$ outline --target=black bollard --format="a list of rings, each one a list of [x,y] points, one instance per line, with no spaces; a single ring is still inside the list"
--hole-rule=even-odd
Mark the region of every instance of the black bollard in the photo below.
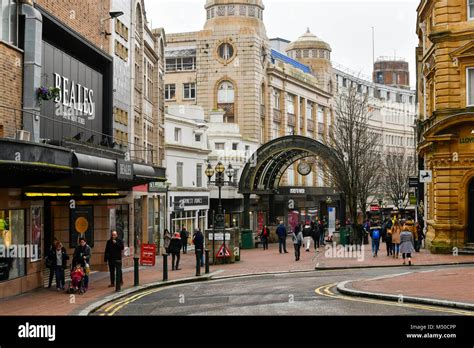
[[[163,254],[163,281],[167,281],[168,279],[168,254]]]
[[[117,292],[121,291],[122,275],[122,261],[120,260],[116,260],[115,263],[115,282],[116,292]]]
[[[139,284],[139,259],[138,257],[134,257],[134,286],[138,286]]]
[[[205,274],[209,274],[209,250],[205,250]]]
[[[197,248],[195,252],[196,256],[196,276],[200,276],[201,275],[200,271],[201,265],[200,266],[201,260],[201,256],[202,250],[198,249]]]

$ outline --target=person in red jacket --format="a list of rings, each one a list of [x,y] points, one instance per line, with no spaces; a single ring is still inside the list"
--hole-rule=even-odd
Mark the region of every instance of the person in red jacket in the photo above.
[[[265,225],[262,230],[260,235],[264,250],[268,250],[268,244],[270,233],[270,231],[266,225]]]

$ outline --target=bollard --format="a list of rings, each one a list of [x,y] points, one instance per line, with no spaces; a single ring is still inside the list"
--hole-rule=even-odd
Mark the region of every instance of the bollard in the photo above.
[[[139,259],[138,257],[134,257],[134,286],[138,286],[139,284]]]
[[[163,254],[163,281],[167,281],[168,279],[168,258],[168,254]]]
[[[209,250],[205,250],[205,274],[209,274]]]
[[[200,271],[201,265],[201,256],[202,250],[198,249],[197,248],[195,252],[196,256],[196,276],[200,276],[201,275]]]
[[[122,261],[120,260],[116,260],[115,263],[115,282],[116,292],[117,292],[121,291],[122,275]]]

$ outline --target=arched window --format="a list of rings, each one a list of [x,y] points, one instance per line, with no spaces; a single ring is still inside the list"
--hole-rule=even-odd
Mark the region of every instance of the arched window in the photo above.
[[[235,98],[234,92],[234,88],[233,84],[229,81],[224,81],[219,84],[218,89],[218,102],[219,104],[226,103],[234,103],[234,96]]]

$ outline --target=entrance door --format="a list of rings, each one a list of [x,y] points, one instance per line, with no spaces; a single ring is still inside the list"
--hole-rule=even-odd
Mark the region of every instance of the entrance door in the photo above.
[[[470,182],[468,189],[468,229],[467,242],[470,243],[474,243],[474,180],[473,178]]]

